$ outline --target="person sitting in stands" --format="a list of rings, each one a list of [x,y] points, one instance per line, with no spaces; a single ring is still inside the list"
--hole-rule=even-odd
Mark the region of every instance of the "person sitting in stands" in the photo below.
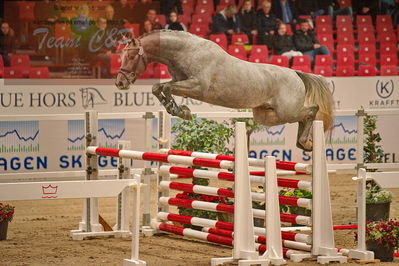
[[[278,27],[278,29],[277,33],[273,37],[273,47],[276,54],[286,56],[290,59],[294,56],[301,56],[304,55],[300,52],[295,50],[295,46],[294,44],[293,37],[287,34],[287,29],[286,24],[282,23],[280,23]]]
[[[165,29],[180,31],[187,31],[187,29],[185,25],[181,22],[179,22],[178,17],[178,16],[177,12],[173,11],[172,11],[169,16],[169,22],[170,23],[166,24]]]
[[[143,23],[143,33],[148,33],[152,31],[153,31],[153,25],[151,21],[147,20],[146,19]]]
[[[163,27],[159,22],[157,15],[157,11],[154,9],[149,9],[146,15],[146,19],[150,21],[153,25],[153,30],[155,30],[162,29]]]
[[[115,17],[114,19],[118,21],[123,21],[123,23],[130,23],[132,14],[132,10],[127,0],[120,0],[112,4],[115,13]]]
[[[353,17],[353,14],[352,7],[349,6],[341,9],[339,4],[337,0],[318,0],[318,4],[319,8],[323,11],[322,14],[327,15],[329,15],[333,20],[335,19],[337,15],[348,15],[352,17]]]
[[[235,33],[239,33],[239,24],[238,19],[236,16],[237,13],[237,9],[235,5],[230,5],[228,6],[222,10],[213,18],[212,31],[213,34],[225,33],[226,35],[230,36]]]
[[[271,13],[271,6],[270,2],[266,1],[264,1],[261,6],[261,9],[258,10],[257,20],[258,38],[258,44],[263,44],[267,45],[269,49],[272,49],[272,37],[277,29],[278,23],[278,21],[275,15]]]
[[[316,16],[322,15],[324,14],[324,10],[319,7],[319,1],[311,0],[301,0],[297,3],[298,13],[301,15],[310,15],[312,18],[314,20]]]
[[[162,14],[166,16],[171,12],[174,11],[178,13],[179,14],[183,14],[183,10],[181,2],[181,0],[159,0],[160,4],[160,14]]]
[[[371,0],[353,0],[352,3],[353,8],[357,15],[371,15],[374,21],[379,10],[378,9],[379,1]]]
[[[252,6],[251,0],[244,0],[240,11],[237,16],[240,22],[240,27],[242,32],[243,32],[248,36],[249,42],[251,45],[252,43],[254,34],[255,35],[257,35],[257,16]]]
[[[292,28],[295,28],[294,25],[297,21],[298,14],[297,9],[296,2],[294,2],[290,0],[273,0],[272,3],[272,9],[273,7],[272,13],[276,15],[278,19],[280,19],[283,23],[292,25]]]
[[[156,1],[148,0],[138,0],[134,5],[132,11],[132,22],[135,23],[139,24],[143,24],[146,19],[146,15],[149,9],[159,10],[160,8],[160,3]]]
[[[300,29],[295,33],[294,38],[295,47],[296,47],[298,51],[302,52],[305,55],[309,55],[313,63],[316,54],[317,55],[329,55],[329,51],[327,47],[320,45],[314,33],[310,30],[310,26],[308,20],[303,19],[301,20],[300,21]]]
[[[0,56],[2,56],[3,60],[4,66],[10,66],[10,56],[15,52],[16,48],[16,40],[14,31],[11,29],[9,23],[5,21],[4,20],[1,24],[0,39]]]

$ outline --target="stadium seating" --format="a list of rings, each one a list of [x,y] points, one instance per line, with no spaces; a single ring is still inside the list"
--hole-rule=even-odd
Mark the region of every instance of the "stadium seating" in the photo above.
[[[4,70],[4,77],[5,79],[10,78],[15,79],[19,79],[23,78],[23,76],[22,72],[20,68],[9,67],[5,67]]]
[[[121,56],[116,54],[114,54],[111,56],[110,69],[110,74],[112,75],[116,75],[118,72],[121,66]]]
[[[216,43],[220,46],[225,50],[227,50],[228,42],[227,38],[225,34],[211,34],[210,36],[210,40]]]
[[[246,60],[247,58],[247,53],[244,47],[245,46],[239,45],[230,45],[228,48],[228,53],[231,55],[243,60]]]
[[[359,65],[358,74],[358,76],[376,76],[376,71],[375,66],[369,65]]]
[[[30,63],[30,59],[28,55],[26,55],[12,54],[10,58],[11,65],[14,69],[17,68],[19,69],[24,77],[28,77],[29,75]]]
[[[289,62],[288,57],[279,55],[272,55],[272,57],[269,63],[275,65],[283,67],[289,67]]]
[[[29,78],[34,79],[46,79],[50,78],[49,70],[48,67],[34,67],[30,68]]]
[[[248,36],[245,34],[233,34],[232,37],[231,43],[234,44],[248,44],[249,42]]]
[[[314,73],[320,75],[327,77],[331,77],[333,75],[333,71],[331,66],[323,65],[316,65],[314,68]]]
[[[265,58],[267,60],[269,52],[267,46],[265,45],[252,45],[252,47],[250,51],[250,56],[254,56],[261,57]]]

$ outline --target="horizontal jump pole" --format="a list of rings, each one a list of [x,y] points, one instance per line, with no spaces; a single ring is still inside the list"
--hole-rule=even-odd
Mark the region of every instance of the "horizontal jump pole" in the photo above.
[[[283,239],[281,244],[285,247],[296,249],[304,251],[311,251],[312,246],[305,243],[297,242],[289,240],[285,240]],[[212,234],[224,236],[234,238],[234,233],[235,232],[226,230],[214,228],[207,228],[205,227],[201,230],[204,232],[210,233]],[[268,243],[265,236],[258,236],[254,235],[254,241],[258,243],[264,244]]]
[[[30,182],[8,183],[4,183],[0,184],[0,200],[6,201],[19,200],[59,199],[86,198],[111,197],[115,197],[125,188],[129,186],[135,186],[139,185],[135,179],[124,179],[122,180],[100,180],[78,181],[68,181]]]
[[[232,190],[221,188],[205,186],[190,184],[176,182],[166,181],[161,181],[159,186],[163,189],[172,189],[187,192],[214,196],[218,196],[234,198],[234,193]],[[310,209],[312,205],[311,199],[295,197],[287,196],[279,196],[279,204],[284,205],[302,207]],[[266,197],[264,193],[251,192],[251,196],[253,201],[264,202]]]
[[[179,178],[189,178],[193,177],[202,178],[209,178],[222,180],[227,181],[234,181],[235,177],[233,173],[216,171],[195,169],[182,167],[173,166],[165,165],[160,166],[160,174],[177,174]],[[303,189],[308,190],[312,190],[312,182],[293,179],[283,178],[278,178],[277,180],[278,186],[283,187]],[[264,184],[264,175],[260,176],[250,175],[251,182],[256,183],[260,183]]]
[[[160,149],[160,153],[171,155],[175,155],[192,157],[212,159],[231,161],[235,161],[235,157],[226,155],[215,154],[200,152],[187,151],[170,149]],[[307,164],[291,162],[283,161],[276,161],[276,168],[281,170],[285,170],[311,173],[311,165]],[[264,168],[265,162],[263,159],[249,158],[248,159],[249,166],[260,167]]]
[[[211,228],[215,228],[226,231],[226,232],[230,232],[234,230],[234,224],[232,223],[214,220],[183,215],[176,214],[163,212],[159,212],[157,215],[158,219],[165,221],[177,222],[190,225],[205,227]],[[312,240],[311,235],[304,234],[300,233],[281,231],[282,239],[300,242],[310,244]],[[255,235],[262,236],[266,236],[266,229],[263,227],[254,227],[254,231]]]
[[[180,164],[190,166],[195,166],[215,168],[228,169],[234,169],[234,162],[230,161],[222,160],[218,160],[203,158],[189,157],[185,156],[162,154],[158,153],[144,152],[137,151],[116,149],[100,147],[93,146],[89,146],[86,150],[87,154],[123,158],[138,160],[151,161],[169,163],[176,164]]]
[[[335,230],[345,230],[352,229],[356,229],[359,227],[356,224],[354,225],[334,225],[333,228]]]
[[[224,245],[233,247],[233,238],[225,237],[212,234],[178,226],[163,223],[152,221],[151,223],[152,227],[158,230],[171,233],[178,235],[190,237],[210,242]],[[304,252],[299,251],[286,248],[283,248],[283,255],[288,258],[290,258],[290,255],[297,254],[303,254]],[[261,253],[264,253],[266,250],[266,245],[257,243],[256,242],[255,249]]]
[[[160,197],[158,202],[162,205],[166,206],[170,205],[180,207],[204,210],[209,211],[229,213],[234,214],[234,205],[230,205],[218,203],[214,203],[201,201],[197,200],[190,200],[174,198],[166,197]],[[280,220],[283,222],[298,224],[303,225],[311,225],[311,217],[304,216],[284,213],[280,213]],[[254,217],[259,218],[265,218],[266,214],[265,210],[252,209]]]

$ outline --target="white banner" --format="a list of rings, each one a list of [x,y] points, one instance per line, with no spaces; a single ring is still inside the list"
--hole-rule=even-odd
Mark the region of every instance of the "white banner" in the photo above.
[[[151,85],[146,81],[133,86],[129,91],[118,91],[111,80],[6,80],[1,80],[0,101],[0,116],[56,114],[82,114],[87,110],[94,109],[101,113],[156,112],[163,108],[151,91]],[[83,169],[84,161],[84,121],[75,119],[43,121],[32,119],[28,121],[9,121],[10,119],[0,119],[0,173],[43,171],[76,170]],[[331,78],[330,80],[337,110],[358,109],[362,106],[366,109],[399,108],[399,77],[356,77],[354,78]],[[306,162],[310,160],[310,155],[295,147],[297,124],[275,126],[252,135],[250,155],[261,159],[267,155],[275,155],[277,159]],[[356,158],[357,124],[355,116],[338,116],[335,121],[333,134],[327,145],[327,159],[333,163],[345,162],[355,162]],[[144,150],[144,119],[107,119],[99,121],[99,141],[101,146],[114,147],[119,139],[132,140],[132,150]],[[399,162],[399,143],[396,139],[396,133],[399,129],[399,117],[379,117],[378,130],[383,138],[382,143],[387,162]],[[228,109],[189,99],[177,98],[177,103],[186,105],[193,111],[201,112],[228,111]],[[117,162],[115,158],[99,157],[100,168],[116,167]],[[132,167],[141,167],[142,163],[134,162]],[[153,137],[157,138],[157,128],[153,129]],[[157,125],[155,119],[152,125]]]

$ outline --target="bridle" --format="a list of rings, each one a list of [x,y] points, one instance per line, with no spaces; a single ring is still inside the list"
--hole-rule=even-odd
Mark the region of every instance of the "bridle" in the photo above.
[[[138,56],[139,58],[132,71],[130,71],[121,67],[118,73],[122,74],[130,83],[133,83],[137,77],[137,69],[141,59],[143,61],[146,71],[147,65],[147,60],[144,54],[144,49],[141,43],[140,39],[133,39],[128,42],[128,45],[122,50],[138,50],[138,53],[134,56],[133,61]],[[136,43],[134,42],[137,41],[138,45],[137,47],[130,47],[128,46],[132,43]]]

